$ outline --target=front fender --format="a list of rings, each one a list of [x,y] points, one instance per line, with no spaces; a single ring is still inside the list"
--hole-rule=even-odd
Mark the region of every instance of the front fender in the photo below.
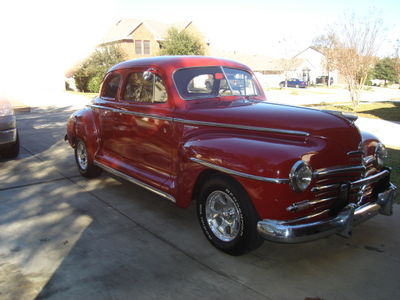
[[[362,149],[365,155],[374,155],[377,144],[380,143],[379,139],[374,135],[368,132],[362,131],[361,132],[363,148]]]
[[[287,179],[291,168],[296,161],[310,156],[309,154],[317,151],[319,145],[310,141],[306,142],[281,140],[276,139],[258,138],[242,136],[213,136],[211,135],[207,137],[195,138],[186,142],[184,145],[185,157],[192,158],[242,173],[250,174],[255,176],[276,179],[286,178]]]
[[[295,193],[288,184],[289,172],[295,162],[300,159],[307,160],[324,147],[324,143],[317,139],[305,141],[285,140],[251,136],[218,135],[214,134],[193,137],[184,143],[183,150],[180,181],[177,185],[185,187],[183,191],[195,190],[197,178],[205,172],[214,171],[228,173],[198,162],[200,161],[238,172],[241,174],[227,173],[243,186],[249,195],[258,213],[261,218],[270,218],[281,219],[294,216],[285,210],[294,201],[300,201],[311,192]],[[193,199],[195,195],[184,194],[178,199]],[[244,174],[260,177],[254,179],[242,176]]]

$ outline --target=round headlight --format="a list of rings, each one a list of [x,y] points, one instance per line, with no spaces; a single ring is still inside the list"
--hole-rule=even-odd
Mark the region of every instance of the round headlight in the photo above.
[[[306,190],[309,185],[310,185],[312,178],[312,173],[313,175],[311,168],[303,161],[297,161],[292,167],[289,175],[290,185],[294,191],[299,192]]]
[[[375,157],[377,164],[379,167],[383,167],[385,163],[385,161],[387,157],[387,152],[386,148],[382,143],[378,143],[375,149]]]

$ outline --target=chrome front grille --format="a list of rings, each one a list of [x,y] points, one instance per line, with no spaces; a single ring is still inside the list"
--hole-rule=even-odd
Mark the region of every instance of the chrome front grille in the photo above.
[[[309,210],[310,216],[328,212],[333,215],[337,213],[349,203],[353,203],[361,205],[371,201],[377,185],[384,185],[390,174],[390,170],[377,168],[377,163],[374,155],[362,157],[358,151],[348,153],[352,161],[361,163],[356,165],[341,166],[319,169],[315,170],[313,174],[313,181],[311,191],[312,198],[294,203],[286,208],[289,212],[295,212],[305,210]]]
[[[372,183],[363,180],[358,184],[353,184],[361,179],[372,176],[374,174],[378,173],[378,169],[375,166],[375,160],[373,156],[370,156],[363,158],[363,165],[347,166],[336,167],[316,170],[314,173],[314,187],[310,190],[315,194],[315,199],[311,201],[317,210],[329,208],[335,201],[339,199],[340,189],[341,185],[351,183],[353,183],[349,189],[348,198],[348,202],[351,202],[361,204],[366,201],[371,194],[373,188]]]

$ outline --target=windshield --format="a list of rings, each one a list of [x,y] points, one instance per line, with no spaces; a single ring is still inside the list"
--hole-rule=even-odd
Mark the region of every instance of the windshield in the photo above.
[[[215,97],[238,95],[247,96],[256,96],[260,95],[257,85],[252,75],[248,72],[243,70],[224,67],[196,67],[192,68],[186,68],[176,71],[174,75],[174,80],[179,93],[183,99],[188,100]]]

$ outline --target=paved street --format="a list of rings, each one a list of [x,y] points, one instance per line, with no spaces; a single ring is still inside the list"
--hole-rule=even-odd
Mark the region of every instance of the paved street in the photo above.
[[[378,216],[356,228],[351,239],[334,236],[310,243],[287,245],[265,242],[263,246],[252,253],[239,257],[232,257],[215,250],[204,237],[197,222],[194,206],[184,210],[145,190],[104,173],[98,180],[88,180],[80,176],[76,168],[72,149],[64,142],[65,122],[71,111],[64,108],[34,109],[29,113],[18,114],[22,150],[18,160],[0,161],[0,299],[237,299],[290,299],[321,298],[326,300],[339,299],[400,299],[400,233],[400,207],[395,205],[393,217]]]

